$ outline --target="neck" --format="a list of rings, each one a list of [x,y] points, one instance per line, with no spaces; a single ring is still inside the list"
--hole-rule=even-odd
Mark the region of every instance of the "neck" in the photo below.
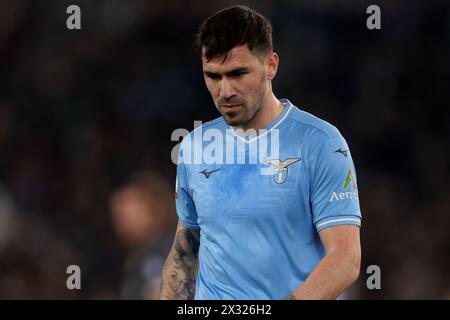
[[[264,99],[259,109],[255,114],[253,118],[247,123],[240,127],[245,131],[249,129],[253,129],[257,131],[266,127],[276,119],[283,111],[284,107],[280,101],[276,98],[272,91],[270,95]]]

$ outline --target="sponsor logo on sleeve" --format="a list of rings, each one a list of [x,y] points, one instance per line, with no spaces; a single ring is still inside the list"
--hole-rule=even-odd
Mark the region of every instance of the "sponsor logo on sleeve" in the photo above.
[[[358,195],[356,183],[351,169],[349,169],[347,173],[346,177],[342,186],[342,189],[346,192],[333,192],[331,195],[329,202],[339,201],[344,200],[359,200]],[[353,191],[346,191],[344,190],[349,190],[350,186],[352,187]]]

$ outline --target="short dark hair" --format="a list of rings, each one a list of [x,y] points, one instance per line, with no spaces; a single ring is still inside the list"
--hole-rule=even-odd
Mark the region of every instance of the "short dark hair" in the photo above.
[[[225,55],[236,46],[244,45],[246,44],[251,52],[264,54],[273,51],[272,36],[272,27],[269,21],[263,15],[245,6],[238,5],[226,8],[214,14],[203,21],[199,28],[195,43],[196,50],[202,57],[202,48],[205,48],[205,56],[208,61],[212,58]]]

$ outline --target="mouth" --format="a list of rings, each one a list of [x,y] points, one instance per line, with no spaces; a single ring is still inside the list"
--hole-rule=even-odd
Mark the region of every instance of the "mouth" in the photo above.
[[[228,113],[236,112],[238,109],[242,107],[242,105],[222,105],[220,106],[223,111],[223,112]]]

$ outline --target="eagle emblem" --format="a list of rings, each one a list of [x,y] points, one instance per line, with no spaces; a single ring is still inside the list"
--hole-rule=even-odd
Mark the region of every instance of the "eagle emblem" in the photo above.
[[[273,176],[274,180],[277,184],[281,184],[284,183],[287,178],[288,170],[288,166],[289,166],[301,160],[301,158],[289,158],[285,160],[284,161],[276,159],[265,161],[269,164],[275,167]]]

